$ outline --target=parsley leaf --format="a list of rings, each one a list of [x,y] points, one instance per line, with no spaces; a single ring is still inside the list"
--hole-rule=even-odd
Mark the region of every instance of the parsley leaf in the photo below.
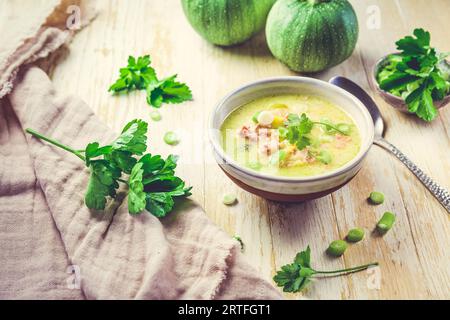
[[[307,246],[306,250],[299,252],[296,256],[293,263],[282,266],[280,271],[277,272],[273,279],[278,286],[283,288],[283,292],[291,292],[293,293],[302,291],[311,283],[311,279],[316,275],[325,274],[338,276],[361,271],[378,264],[377,262],[351,268],[329,271],[319,271],[312,268],[310,262],[311,251],[309,246]]]
[[[143,171],[143,177],[142,181],[144,185],[144,189],[147,194],[147,202],[146,209],[154,215],[158,217],[162,217],[172,210],[174,203],[175,203],[174,198],[181,197],[186,197],[190,195],[191,188],[186,188],[183,180],[174,175],[178,157],[171,155],[164,161],[160,156],[156,156],[146,155],[141,160]]]
[[[307,114],[303,113],[300,118],[297,114],[289,114],[286,121],[287,131],[286,137],[289,142],[294,145],[300,150],[302,150],[311,144],[311,140],[309,136],[314,124],[306,115]]]
[[[309,246],[307,246],[306,250],[298,253],[297,254],[294,261],[295,261],[295,263],[301,266],[308,267],[308,268],[311,267],[310,260],[311,260],[310,256],[311,254],[311,250]]]
[[[145,173],[149,174],[162,169],[165,165],[166,162],[162,159],[160,155],[157,155],[153,156],[150,154],[145,154],[139,161],[143,164],[143,168]]]
[[[411,36],[407,36],[402,39],[396,41],[397,49],[402,51],[410,55],[422,55],[427,54],[427,51],[430,47],[430,41],[431,37],[429,32],[425,31],[422,29],[416,29],[412,32],[416,38]]]
[[[150,82],[156,80],[156,73],[154,69],[150,66],[151,60],[149,55],[146,55],[137,59],[129,55],[127,67],[120,69],[120,75],[118,80],[112,85],[110,87],[108,91],[111,91],[115,93],[123,91],[140,90],[145,89]]]
[[[186,84],[175,81],[177,74],[160,81],[151,82],[147,88],[147,103],[157,108],[161,107],[162,103],[180,103],[185,101],[192,100],[192,94],[190,89]]]
[[[163,103],[181,103],[188,100],[192,100],[192,93],[190,89],[186,84],[176,81],[177,74],[159,81],[155,70],[150,66],[151,60],[149,55],[137,58],[137,59],[132,56],[128,58],[128,66],[120,69],[120,75],[118,80],[114,84],[110,86],[109,91],[116,93],[124,91],[141,90],[146,90],[147,94],[147,100],[148,104],[156,108],[160,108]]]
[[[396,71],[391,74],[385,78],[379,87],[385,91],[391,91],[401,92],[402,90],[406,90],[408,84],[414,82],[418,80],[417,77],[406,73],[404,72]]]
[[[111,152],[112,148],[111,146],[107,146],[101,147],[100,146],[98,142],[94,142],[88,144],[85,149],[85,155],[86,161],[85,159],[86,165],[88,165],[89,166],[91,159],[95,158],[100,156],[109,154]]]
[[[146,203],[146,194],[144,191],[144,186],[142,180],[144,170],[142,168],[142,163],[137,163],[133,168],[130,175],[128,185],[129,185],[128,204],[129,212],[132,214],[137,214],[144,210]]]
[[[283,292],[298,292],[305,288],[306,286],[305,282],[306,278],[299,276],[301,268],[298,264],[294,263],[293,264],[289,264],[281,267],[281,271],[277,272],[273,279],[279,287],[283,287]]]
[[[91,162],[89,166],[91,173],[85,197],[86,206],[91,209],[100,210],[105,209],[107,197],[114,197],[116,194],[116,190],[119,186],[117,181],[120,176],[120,170],[110,166],[108,162],[104,160],[96,160]]]
[[[377,80],[382,90],[389,92],[404,99],[409,111],[416,114],[420,118],[426,121],[431,121],[436,117],[438,113],[434,105],[434,101],[443,100],[450,92],[449,72],[448,63],[444,60],[447,54],[437,54],[436,50],[430,46],[430,42],[431,38],[430,33],[422,29],[415,29],[412,36],[407,36],[396,42],[397,49],[401,51],[399,54],[394,54],[389,56],[385,64],[377,74]]]
[[[410,93],[406,98],[405,102],[407,103],[409,111],[417,114],[421,118],[425,120],[429,121],[435,118],[437,114],[437,111],[433,104],[433,100],[432,95],[433,86],[429,84],[429,81],[424,81],[420,86],[420,87]]]
[[[327,119],[322,119],[322,121],[312,121],[304,112],[300,117],[296,114],[289,114],[284,124],[286,127],[280,127],[284,130],[279,130],[281,136],[289,141],[289,143],[296,146],[298,150],[302,150],[312,145],[312,140],[310,134],[315,124],[316,125],[320,125],[324,127],[328,134],[338,132],[343,135],[349,135],[349,131],[348,125],[342,124],[335,125]],[[347,130],[343,131],[345,130],[339,126],[346,126]]]
[[[174,201],[172,196],[167,193],[162,192],[158,193],[147,193],[146,209],[154,215],[159,218],[164,217],[167,213],[171,211],[174,205]]]
[[[128,123],[124,128],[120,136],[113,142],[112,147],[115,150],[128,151],[134,154],[141,155],[146,150],[147,146],[146,144],[147,140],[147,136],[146,136],[148,124],[145,121],[136,119]]]
[[[127,151],[115,150],[110,153],[104,156],[104,158],[110,162],[113,166],[118,168],[122,171],[127,174],[130,174],[133,168],[136,164],[137,162],[136,158],[133,157],[133,153]]]

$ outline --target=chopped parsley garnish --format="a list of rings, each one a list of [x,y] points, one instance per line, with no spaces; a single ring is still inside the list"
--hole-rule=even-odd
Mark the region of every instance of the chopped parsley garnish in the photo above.
[[[285,123],[286,128],[282,130],[282,127],[278,129],[281,138],[286,138],[289,142],[289,143],[296,146],[298,150],[302,150],[307,147],[311,145],[311,139],[310,134],[315,124],[316,125],[321,125],[325,128],[328,133],[337,132],[343,135],[348,135],[350,130],[344,131],[340,129],[329,121],[313,121],[304,113],[300,116],[297,114],[289,114]]]

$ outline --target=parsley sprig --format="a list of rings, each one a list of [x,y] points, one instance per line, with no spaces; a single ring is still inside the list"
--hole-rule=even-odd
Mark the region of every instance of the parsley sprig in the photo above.
[[[432,121],[438,114],[433,102],[441,100],[450,92],[449,74],[445,69],[447,54],[438,54],[435,48],[430,47],[430,33],[422,29],[414,29],[414,36],[407,36],[396,42],[397,48],[401,53],[388,56],[387,64],[378,72],[377,78],[380,88],[404,99],[409,111],[416,114],[420,118],[426,121]]]
[[[158,108],[164,103],[181,103],[192,99],[192,94],[189,88],[186,84],[178,82],[176,80],[177,74],[167,78],[160,81],[156,81],[151,83],[147,86],[147,103],[157,108]]]
[[[98,210],[105,209],[108,198],[114,198],[120,182],[128,185],[128,206],[130,214],[139,214],[145,209],[157,217],[163,217],[173,209],[176,197],[189,197],[191,188],[185,187],[185,182],[174,174],[178,158],[172,154],[165,160],[159,155],[144,154],[147,148],[147,123],[141,120],[136,119],[126,125],[119,136],[110,145],[102,146],[97,142],[89,143],[84,150],[77,150],[60,142],[39,133],[32,129],[26,129],[26,132],[42,140],[54,145],[75,155],[83,161],[90,171],[90,177],[85,196],[85,203],[88,208]],[[125,173],[128,179],[122,177]]]
[[[313,121],[304,113],[300,116],[297,114],[289,114],[285,123],[287,131],[283,132],[284,137],[288,140],[290,144],[295,145],[300,151],[307,147],[311,145],[311,141],[310,134],[315,124],[316,125],[321,125],[340,133],[344,135],[348,135],[348,133],[344,132],[330,122],[318,121]]]
[[[291,293],[299,292],[305,289],[311,281],[312,278],[316,275],[334,275],[332,276],[344,275],[365,270],[373,266],[378,266],[377,262],[359,266],[357,267],[328,271],[322,271],[316,270],[311,267],[311,251],[309,245],[305,251],[299,252],[296,256],[293,263],[281,267],[281,270],[277,272],[273,279],[279,287],[283,287],[283,292],[293,292]]]
[[[141,90],[146,88],[150,83],[157,80],[155,70],[150,66],[151,62],[150,55],[145,56],[136,58],[129,55],[127,67],[121,68],[119,71],[120,75],[116,82],[110,86],[109,91],[116,93],[123,91]]]
[[[158,79],[156,72],[152,66],[151,68],[151,59],[149,55],[140,57],[136,58],[131,55],[128,59],[128,63],[127,67],[121,68],[119,72],[119,77],[114,84],[111,85],[108,91],[112,91],[114,93],[127,92],[135,90],[146,90],[148,104],[156,108],[160,108],[163,103],[181,103],[185,101],[192,100],[192,93],[190,89],[186,84],[176,81],[177,74],[161,80]]]

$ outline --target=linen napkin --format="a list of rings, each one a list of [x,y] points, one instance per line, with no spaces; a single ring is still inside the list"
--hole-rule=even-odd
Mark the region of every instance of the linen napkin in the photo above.
[[[46,24],[33,25],[23,42],[15,40],[16,45],[6,45],[8,53],[0,53],[0,57],[7,57],[0,65],[0,92],[4,97],[0,101],[0,299],[272,299],[280,298],[278,291],[245,261],[236,242],[211,222],[199,206],[188,200],[162,221],[147,213],[136,216],[129,215],[124,194],[120,193],[115,201],[111,202],[103,213],[91,211],[84,205],[84,194],[89,174],[83,163],[76,157],[24,133],[24,129],[29,127],[69,145],[82,148],[90,141],[109,143],[116,135],[105,125],[100,122],[86,104],[76,97],[63,95],[55,90],[46,74],[30,63],[47,56],[66,42],[74,33],[70,30],[65,30],[61,21],[57,18],[71,2],[59,1],[46,19]]]

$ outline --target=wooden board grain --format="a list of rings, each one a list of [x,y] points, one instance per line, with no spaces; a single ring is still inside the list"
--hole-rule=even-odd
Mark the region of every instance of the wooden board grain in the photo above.
[[[131,1],[101,0],[99,16],[92,24],[78,34],[70,46],[70,54],[61,60],[51,75],[58,89],[80,96],[94,109],[101,119],[117,130],[134,117],[149,120],[150,107],[145,103],[145,93],[133,93],[128,96],[113,97],[106,91],[129,55],[151,54],[154,65],[162,77],[176,73],[192,87],[195,100],[184,104],[164,106],[161,110],[163,121],[150,123],[150,148],[162,154],[175,153],[181,154],[180,174],[194,186],[193,198],[203,206],[208,215],[231,235],[239,234],[245,243],[245,254],[262,275],[270,279],[283,264],[290,262],[299,250],[311,245],[314,266],[318,269],[331,269],[378,261],[381,269],[342,277],[317,280],[305,294],[286,295],[286,298],[341,299],[409,299],[450,299],[450,226],[448,214],[406,168],[392,156],[374,145],[361,172],[347,186],[327,197],[301,204],[283,204],[267,201],[240,190],[222,173],[213,160],[207,138],[207,119],[215,104],[229,91],[245,83],[267,77],[294,74],[271,56],[262,33],[241,46],[230,48],[220,48],[209,44],[199,37],[188,24],[178,0],[135,0]],[[429,125],[396,111],[379,98],[371,89],[368,83],[373,65],[380,57],[395,50],[394,42],[417,27],[423,27],[431,31],[433,44],[443,51],[450,51],[447,23],[450,12],[450,0],[353,0],[353,4],[360,20],[360,38],[354,54],[343,64],[314,76],[324,80],[336,75],[348,76],[370,91],[378,103],[388,124],[387,138],[407,154],[422,168],[444,186],[450,187],[450,106],[441,110],[439,118]],[[343,238],[349,229],[356,226],[364,227],[368,231],[365,241],[351,246],[343,258],[330,259],[324,252],[331,240]],[[385,209],[396,212],[399,217],[395,226],[384,238],[370,232]],[[184,138],[178,147],[169,147],[163,143],[162,136],[168,130],[178,130]],[[384,205],[375,207],[366,202],[367,195],[374,190],[384,191],[387,200]],[[226,208],[221,201],[222,195],[229,192],[237,193],[239,201],[237,205]],[[373,23],[379,13],[380,27]],[[379,274],[381,283],[378,289],[376,280]]]

